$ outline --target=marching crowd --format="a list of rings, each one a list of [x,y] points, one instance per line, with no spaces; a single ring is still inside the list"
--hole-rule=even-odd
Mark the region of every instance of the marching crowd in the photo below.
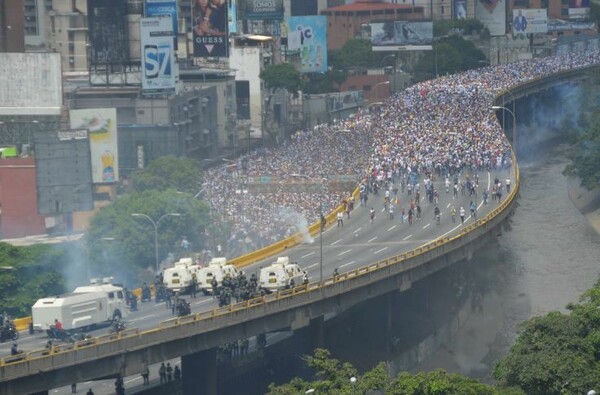
[[[353,118],[297,132],[279,149],[262,148],[239,158],[235,166],[223,166],[207,170],[205,174],[206,197],[214,209],[234,225],[226,251],[229,256],[242,254],[265,246],[297,232],[301,227],[319,220],[321,202],[331,210],[349,196],[350,191],[292,192],[282,187],[259,193],[244,186],[249,177],[271,177],[275,180],[283,180],[299,175],[308,179],[321,179],[342,175],[355,177],[356,182],[364,181],[368,183],[401,175],[413,176],[413,182],[423,176],[454,177],[465,169],[474,170],[508,168],[511,164],[510,145],[492,111],[493,98],[502,90],[545,75],[577,67],[583,67],[600,61],[599,52],[584,52],[575,54],[520,61],[503,65],[485,67],[416,84],[390,98],[384,107],[369,114],[359,113]]]

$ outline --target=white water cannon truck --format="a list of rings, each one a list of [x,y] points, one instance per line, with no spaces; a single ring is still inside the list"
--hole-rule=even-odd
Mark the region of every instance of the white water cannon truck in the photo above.
[[[126,306],[124,287],[112,284],[112,277],[101,279],[92,279],[89,285],[77,287],[71,293],[50,297],[41,298],[32,306],[32,322],[34,330],[47,331],[54,325],[55,319],[61,322],[64,331],[71,331],[119,321],[127,316],[128,311]]]

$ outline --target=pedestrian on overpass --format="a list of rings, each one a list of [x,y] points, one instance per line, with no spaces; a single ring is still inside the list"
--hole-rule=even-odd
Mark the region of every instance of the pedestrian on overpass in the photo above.
[[[343,221],[343,214],[341,211],[337,213],[337,227],[342,227],[344,226]]]
[[[464,207],[461,206],[459,210],[459,214],[461,219],[461,224],[464,224],[465,215],[465,211]]]

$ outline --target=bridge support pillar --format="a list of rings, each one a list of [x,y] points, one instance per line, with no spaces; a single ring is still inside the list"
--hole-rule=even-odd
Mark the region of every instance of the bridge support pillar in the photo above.
[[[311,320],[309,325],[309,329],[311,333],[312,339],[313,348],[321,348],[325,347],[324,319],[325,317],[321,316]]]
[[[389,292],[386,296],[386,313],[385,320],[386,318],[385,333],[385,339],[392,339],[393,335],[393,331],[394,303],[394,292]],[[388,341],[388,353],[390,350],[391,342]]]
[[[181,357],[182,373],[182,383],[183,395],[193,394],[206,395],[217,395],[217,381],[216,348],[211,349]]]

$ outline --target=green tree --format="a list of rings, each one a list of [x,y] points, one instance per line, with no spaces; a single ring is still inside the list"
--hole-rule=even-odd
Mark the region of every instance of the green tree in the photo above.
[[[574,394],[579,393],[584,394],[600,382],[600,370],[595,356],[596,351],[592,337],[588,337],[589,333],[586,329],[585,320],[576,314],[564,314],[557,312],[553,312],[543,317],[536,317],[528,321],[508,355],[498,363],[494,370],[494,376],[502,386],[517,386],[530,395]]]
[[[67,252],[66,246],[44,245],[37,245],[26,247],[18,247],[5,243],[0,242],[0,266],[15,268],[11,270],[0,270],[0,305],[11,317],[21,317],[30,315],[32,306],[36,300],[42,297],[61,294],[66,291],[63,272],[66,268]]]
[[[167,216],[160,222],[158,230],[159,260],[164,259],[170,251],[177,254],[182,237],[186,236],[195,251],[202,249],[207,242],[205,232],[212,222],[209,213],[209,208],[206,202],[195,199],[192,194],[180,193],[172,189],[163,191],[151,190],[129,193],[116,200],[113,204],[103,209],[92,218],[88,233],[93,272],[97,274],[118,276],[119,281],[139,283],[140,279],[146,279],[155,271],[154,226],[146,218],[132,217],[133,212],[147,215],[155,221],[167,213],[180,213],[179,217]],[[91,243],[104,237],[111,237],[116,239],[109,243]]]
[[[571,175],[579,177],[581,181],[581,185],[591,190],[600,186],[600,109],[597,109],[592,115],[587,130],[578,137],[575,144],[570,151],[568,156],[572,162],[565,168],[565,174]]]
[[[303,84],[300,72],[294,67],[294,65],[288,62],[285,62],[267,66],[261,71],[259,76],[265,83],[266,87],[272,91],[279,88],[286,89],[291,94],[296,95],[299,90],[302,90]]]
[[[316,349],[314,355],[306,358],[307,366],[315,370],[314,381],[306,381],[296,377],[288,383],[278,386],[271,384],[269,388],[269,395],[297,395],[305,394],[307,390],[314,389],[316,394],[345,395],[369,393],[373,391],[382,391],[387,395],[497,395],[525,395],[521,390],[509,388],[498,390],[491,386],[483,384],[476,380],[438,370],[433,372],[425,372],[414,375],[404,372],[391,381],[385,363],[381,363],[359,377],[356,369],[350,364],[331,358],[329,351],[322,349]],[[350,381],[351,377],[357,377],[355,384]]]
[[[379,67],[379,61],[386,54],[377,54],[373,52],[371,42],[367,40],[354,38],[347,40],[341,48],[330,52],[328,59],[329,63],[334,70],[342,70],[347,71],[354,67],[362,67],[366,68],[375,67]]]
[[[451,35],[440,39],[435,42],[433,50],[427,52],[420,58],[415,67],[414,78],[418,81],[435,78],[437,64],[437,74],[441,76],[448,74],[452,74],[463,71],[484,66],[486,65],[485,55],[470,41],[466,40],[458,35]]]
[[[182,192],[196,193],[199,192],[202,175],[202,171],[199,164],[196,160],[171,156],[164,156],[150,162],[146,168],[132,173],[131,179],[132,183],[132,188],[137,191],[154,190],[165,190],[170,188]]]

